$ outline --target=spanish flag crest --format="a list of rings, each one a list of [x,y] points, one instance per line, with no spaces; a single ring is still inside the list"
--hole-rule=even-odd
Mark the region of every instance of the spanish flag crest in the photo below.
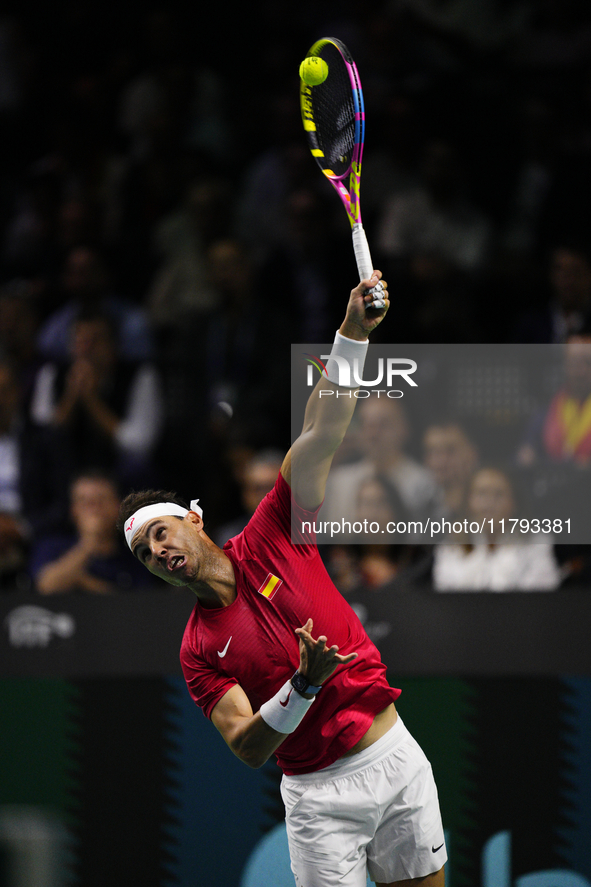
[[[284,581],[271,573],[268,573],[264,581],[258,590],[258,592],[270,600],[276,593]]]

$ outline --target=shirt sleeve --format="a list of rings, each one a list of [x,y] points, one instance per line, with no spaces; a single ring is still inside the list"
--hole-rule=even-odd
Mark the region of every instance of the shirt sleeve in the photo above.
[[[207,718],[211,718],[211,714],[215,706],[231,687],[238,683],[235,679],[222,675],[203,662],[187,644],[183,642],[180,654],[181,666],[190,695],[196,705],[200,707]]]

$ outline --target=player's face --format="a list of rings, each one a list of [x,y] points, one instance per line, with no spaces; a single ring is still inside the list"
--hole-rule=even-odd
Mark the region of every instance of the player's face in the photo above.
[[[133,553],[148,570],[168,583],[175,586],[185,586],[199,580],[202,566],[202,547],[199,529],[202,525],[201,520],[195,513],[191,512],[182,519],[172,516],[165,516],[150,521],[140,529],[132,541]]]

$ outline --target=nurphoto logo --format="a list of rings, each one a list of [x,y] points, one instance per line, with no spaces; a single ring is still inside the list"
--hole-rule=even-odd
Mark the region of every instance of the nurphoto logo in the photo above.
[[[308,363],[307,374],[307,387],[314,387],[314,366],[325,379],[328,374],[327,364],[333,360],[337,363],[339,386],[351,388],[353,384],[363,388],[374,388],[385,383],[386,388],[380,391],[392,390],[391,396],[403,397],[403,392],[399,390],[393,390],[393,382],[402,380],[412,387],[418,387],[416,381],[410,377],[417,371],[417,362],[409,358],[379,358],[377,364],[377,376],[373,379],[363,379],[358,358],[354,358],[351,362],[341,355],[323,354],[319,357],[306,353],[306,359]]]

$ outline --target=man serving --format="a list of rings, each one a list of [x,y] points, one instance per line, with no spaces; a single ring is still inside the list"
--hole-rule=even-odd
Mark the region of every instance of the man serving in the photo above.
[[[443,887],[446,852],[436,790],[429,762],[400,719],[393,704],[401,692],[389,686],[380,656],[354,613],[328,577],[313,537],[303,534],[303,524],[313,522],[322,503],[331,462],[350,424],[356,397],[320,397],[319,390],[339,389],[338,362],[328,359],[327,370],[308,400],[303,430],[284,459],[276,484],[263,500],[244,530],[221,549],[204,533],[202,511],[195,499],[189,507],[175,494],[152,491],[130,494],[122,504],[119,522],[131,551],[153,574],[173,585],[190,587],[198,598],[181,643],[181,662],[190,695],[212,721],[234,753],[251,767],[260,768],[274,752],[283,771],[282,787],[292,867],[297,887],[365,887],[367,871],[379,887],[420,884],[424,887]],[[380,324],[390,304],[384,282],[384,309],[365,308],[372,298],[366,290],[377,285],[382,275],[377,271],[353,290],[331,354],[350,363],[357,358],[360,379],[370,332]]]

